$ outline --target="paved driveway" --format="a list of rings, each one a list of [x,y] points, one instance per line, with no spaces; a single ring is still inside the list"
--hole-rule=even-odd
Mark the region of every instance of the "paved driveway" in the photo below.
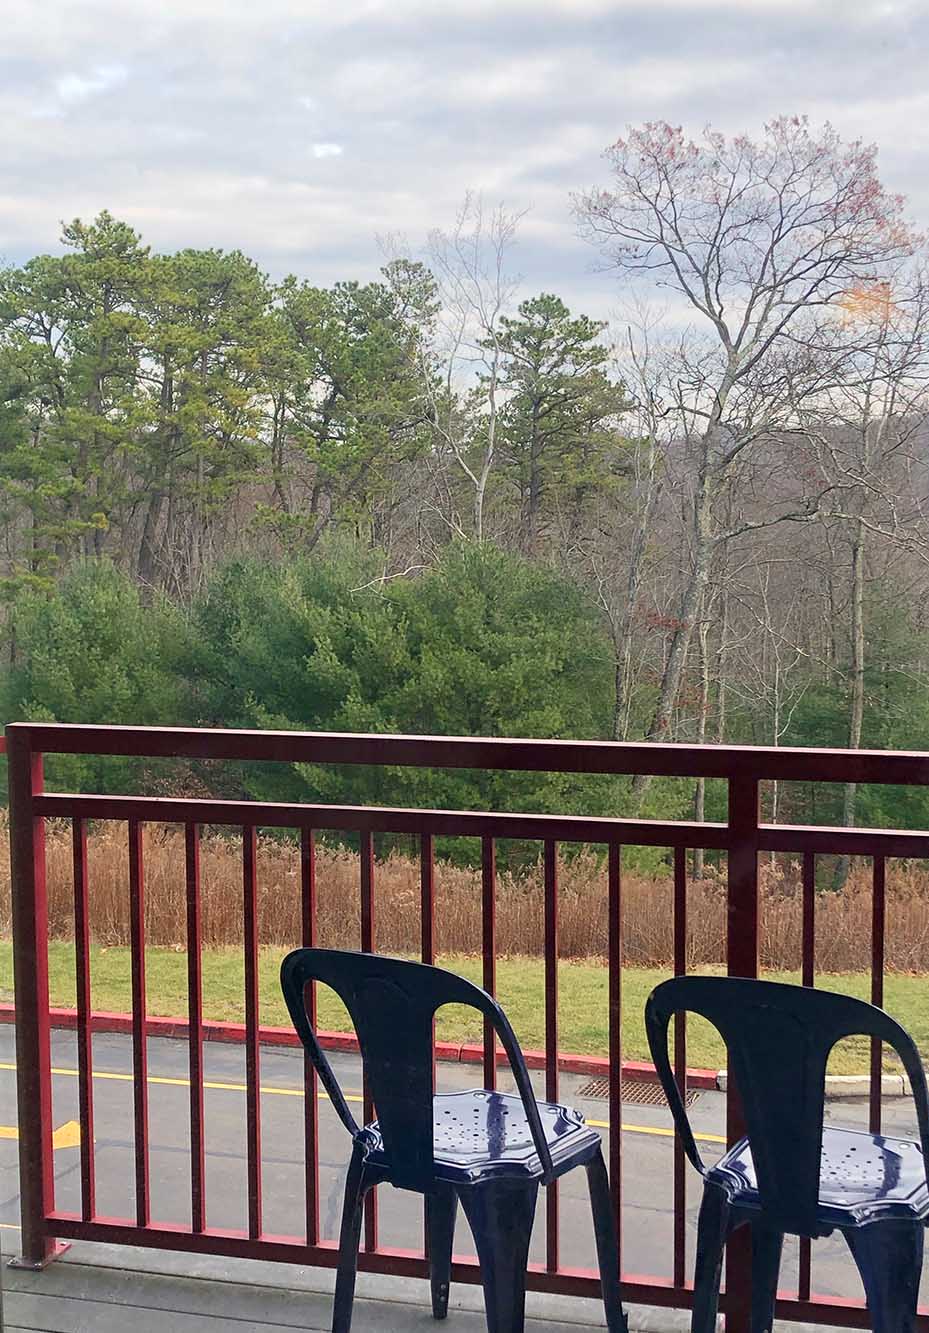
[[[671,1271],[672,1141],[667,1110],[629,1104],[624,1110],[624,1272],[669,1276]],[[281,1234],[301,1234],[303,1213],[302,1156],[302,1058],[299,1052],[268,1049],[262,1053],[261,1077],[265,1231]],[[205,1048],[206,1105],[207,1213],[210,1227],[246,1226],[244,1054],[240,1047],[208,1043]],[[183,1042],[153,1038],[149,1043],[152,1214],[155,1221],[189,1221],[187,1050]],[[126,1037],[101,1034],[94,1042],[97,1193],[100,1214],[130,1216],[133,1211],[133,1173],[131,1045]],[[55,1170],[58,1206],[79,1209],[76,1054],[73,1034],[58,1032],[53,1035]],[[0,1030],[0,1218],[5,1252],[15,1247],[18,1204],[14,1046],[11,1028]],[[328,1102],[320,1100],[321,1227],[324,1237],[336,1238],[348,1139]],[[583,1173],[572,1173],[561,1185],[561,1253],[565,1266],[594,1267],[594,1247]],[[421,1240],[421,1201],[408,1193],[381,1189],[380,1241],[387,1246],[415,1247]],[[861,1298],[857,1275],[840,1239],[830,1238],[813,1246],[813,1286],[824,1294]],[[706,1158],[718,1154],[723,1130],[723,1095],[705,1091],[691,1110]],[[581,1078],[562,1076],[562,1099],[577,1105],[607,1138],[605,1102],[578,1098]],[[886,1102],[886,1131],[914,1135],[915,1126],[909,1102]],[[442,1065],[438,1081],[442,1089],[473,1086],[481,1075],[478,1067]],[[345,1090],[360,1095],[360,1066],[356,1057],[336,1055],[332,1062]],[[691,1268],[699,1187],[695,1174],[688,1169],[688,1272]],[[867,1119],[864,1105],[837,1102],[829,1108],[833,1119],[860,1125]],[[796,1286],[796,1246],[788,1243],[781,1285],[785,1290]],[[544,1209],[538,1210],[533,1258],[544,1258]],[[473,1253],[468,1230],[460,1220],[455,1250],[463,1254]]]

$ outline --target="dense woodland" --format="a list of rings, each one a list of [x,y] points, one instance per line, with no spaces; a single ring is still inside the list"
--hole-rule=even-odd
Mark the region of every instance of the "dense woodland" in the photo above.
[[[309,275],[272,282],[245,254],[215,250],[154,253],[131,227],[107,214],[63,228],[63,252],[0,271],[0,592],[5,633],[0,695],[3,716],[80,720],[918,748],[929,747],[929,431],[929,298],[923,241],[906,220],[904,201],[882,188],[872,150],[788,118],[768,126],[759,142],[707,133],[697,142],[661,123],[632,131],[607,151],[602,185],[573,200],[579,233],[615,299],[616,319],[598,323],[550,292],[527,292],[517,277],[521,216],[469,197],[452,227],[416,245],[387,238],[379,279],[318,287]],[[722,794],[673,784],[485,774],[333,773],[303,767],[285,772],[190,772],[191,788],[290,797],[714,816]],[[765,790],[767,817],[929,825],[928,799],[919,792]],[[114,762],[60,761],[58,776],[78,784],[116,781]],[[139,778],[156,789],[162,777],[151,765]]]

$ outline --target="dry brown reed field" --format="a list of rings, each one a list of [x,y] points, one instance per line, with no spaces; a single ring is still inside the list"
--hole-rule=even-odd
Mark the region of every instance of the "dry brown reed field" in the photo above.
[[[603,959],[607,940],[607,889],[604,863],[594,850],[562,860],[559,870],[559,953],[566,959]],[[863,971],[870,965],[871,917],[870,867],[854,868],[844,891],[817,895],[816,967],[824,972]],[[152,946],[185,947],[184,837],[181,830],[148,826],[144,836],[147,940]],[[626,965],[668,967],[673,955],[671,879],[628,871],[623,874],[623,954]],[[886,966],[904,972],[929,972],[929,872],[923,865],[888,865]],[[108,825],[91,832],[88,841],[91,931],[101,945],[128,944],[128,857],[125,825]],[[204,947],[235,945],[242,940],[242,877],[240,844],[225,835],[204,833],[201,850]],[[260,937],[263,944],[285,946],[300,942],[299,850],[294,843],[263,837],[258,848]],[[375,874],[376,934],[379,949],[415,954],[419,940],[420,870],[416,860],[394,853],[377,862]],[[359,864],[351,850],[321,846],[317,850],[319,944],[358,948],[360,935]],[[799,967],[801,943],[799,868],[762,866],[762,961],[766,967],[789,970]],[[517,874],[502,871],[498,877],[498,952],[505,956],[537,956],[543,953],[542,871],[539,866]],[[436,864],[437,949],[441,953],[478,953],[481,939],[480,871]],[[689,966],[721,964],[725,957],[726,912],[724,883],[705,878],[688,884]],[[70,938],[74,932],[70,829],[51,825],[46,839],[50,938]],[[0,936],[11,933],[7,824],[0,816]]]

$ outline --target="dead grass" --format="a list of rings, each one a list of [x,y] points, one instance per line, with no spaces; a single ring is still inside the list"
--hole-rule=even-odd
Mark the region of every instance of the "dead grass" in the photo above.
[[[559,953],[564,959],[599,959],[605,956],[608,928],[606,872],[602,860],[592,849],[562,862],[559,873]],[[816,965],[823,972],[857,972],[870,967],[871,895],[868,867],[854,870],[844,892],[818,894]],[[147,940],[152,946],[185,947],[184,838],[178,829],[150,827],[144,833]],[[924,866],[898,863],[888,867],[886,967],[891,971],[929,972],[929,873]],[[665,967],[674,955],[671,879],[627,872],[623,876],[623,961],[630,966]],[[125,827],[111,824],[91,833],[88,848],[91,924],[94,942],[114,947],[128,943],[128,858]],[[234,839],[207,832],[201,843],[204,947],[212,949],[238,944],[242,937],[241,851]],[[288,947],[300,940],[299,851],[291,842],[263,837],[259,852],[259,920],[262,945]],[[392,853],[376,867],[376,936],[379,949],[404,954],[419,950],[420,867],[415,860]],[[358,857],[348,849],[318,848],[319,942],[329,947],[358,947],[361,934]],[[800,966],[801,909],[798,867],[765,868],[762,875],[762,961],[766,968],[791,970]],[[436,868],[437,949],[442,954],[471,955],[481,950],[481,872],[440,864]],[[502,873],[498,878],[498,955],[537,956],[543,952],[542,867],[517,875]],[[726,920],[725,886],[717,879],[707,879],[688,885],[688,951],[690,967],[721,964],[725,956]],[[47,852],[50,938],[67,939],[73,935],[71,843],[66,827],[49,829]],[[0,820],[0,936],[10,934],[10,894],[6,823]]]

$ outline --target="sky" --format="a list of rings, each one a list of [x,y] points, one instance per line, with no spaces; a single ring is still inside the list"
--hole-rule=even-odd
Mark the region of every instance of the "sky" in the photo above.
[[[378,237],[400,236],[410,252],[420,252],[429,228],[451,226],[466,190],[480,192],[486,204],[526,211],[511,267],[523,277],[521,295],[554,290],[577,311],[606,318],[622,297],[617,283],[578,236],[570,193],[609,181],[602,151],[632,124],[662,118],[697,135],[707,123],[727,133],[759,134],[766,119],[784,113],[831,121],[841,135],[878,143],[884,182],[909,197],[911,217],[929,227],[929,5],[920,0],[467,0],[128,0],[4,0],[0,54],[0,261],[14,262],[57,249],[61,221],[107,209],[130,222],[157,251],[196,245],[243,249],[275,278],[291,272],[320,284],[373,277],[384,260]]]

